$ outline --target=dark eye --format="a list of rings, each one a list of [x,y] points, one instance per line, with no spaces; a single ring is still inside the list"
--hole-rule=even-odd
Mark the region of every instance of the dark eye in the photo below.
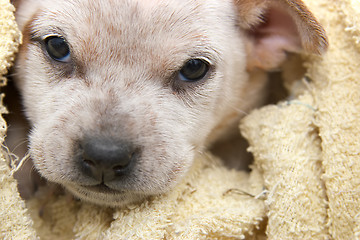
[[[45,42],[46,50],[51,58],[57,61],[62,62],[69,62],[70,60],[70,49],[66,41],[62,37],[54,36],[50,36],[45,39]]]
[[[184,81],[191,82],[198,81],[204,78],[209,70],[209,63],[204,60],[198,59],[192,59],[188,61],[187,61],[180,71],[179,74],[180,79]]]

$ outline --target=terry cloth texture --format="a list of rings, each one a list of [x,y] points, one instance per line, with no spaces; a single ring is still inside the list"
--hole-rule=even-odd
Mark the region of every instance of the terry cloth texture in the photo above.
[[[249,174],[228,170],[217,160],[209,155],[204,155],[196,159],[194,166],[184,181],[169,193],[154,197],[138,205],[131,205],[121,209],[113,209],[100,207],[90,204],[77,202],[64,196],[47,199],[47,204],[43,207],[41,198],[30,201],[27,206],[31,210],[37,232],[41,239],[144,239],[245,239],[254,239],[255,232],[260,228],[265,216],[265,206],[263,200],[255,198],[263,191],[262,177],[256,170]],[[42,218],[38,217],[40,208],[44,213]]]
[[[324,0],[314,1],[307,0],[306,3],[319,19],[327,31],[330,42],[329,52],[322,58],[311,56],[305,56],[305,66],[307,70],[308,90],[296,100],[265,108],[255,111],[243,121],[242,129],[251,144],[250,151],[254,154],[256,163],[264,177],[265,185],[270,193],[266,202],[268,210],[268,224],[266,232],[268,239],[360,239],[360,51],[360,5],[357,0],[331,1]]]
[[[312,0],[304,1],[326,29],[330,42],[329,52],[323,57],[303,56],[307,73],[305,78],[295,83],[306,82],[304,91],[299,94],[298,90],[292,92],[294,99],[254,111],[242,121],[241,128],[250,145],[249,150],[254,154],[255,164],[251,174],[226,169],[219,160],[208,154],[198,157],[186,178],[172,192],[154,197],[138,205],[133,205],[120,209],[105,208],[72,200],[64,196],[48,196],[43,192],[39,192],[38,197],[24,203],[17,192],[16,183],[12,176],[8,153],[4,147],[0,153],[0,239],[187,239],[354,239],[360,239],[360,50],[360,2],[356,0]],[[0,0],[0,75],[2,80],[12,62],[20,40],[20,35],[15,24],[13,14],[14,9],[8,0]],[[6,122],[0,119],[0,141],[3,142],[6,132]],[[265,185],[267,195],[262,194]],[[6,112],[1,106],[1,113]]]
[[[11,172],[9,167],[8,156],[6,149],[2,148],[0,152],[0,239],[35,239],[36,234],[34,229],[31,227],[32,221],[26,211],[25,204],[18,194],[16,182],[11,176]],[[14,8],[9,2],[8,0],[0,0],[0,81],[1,81],[0,85],[3,86],[6,82],[4,75],[6,74],[14,59],[14,54],[17,50],[21,37],[20,33],[17,28],[13,14]],[[0,118],[0,140],[3,144],[6,133],[6,124],[3,118]],[[0,106],[1,115],[6,112],[1,101]]]

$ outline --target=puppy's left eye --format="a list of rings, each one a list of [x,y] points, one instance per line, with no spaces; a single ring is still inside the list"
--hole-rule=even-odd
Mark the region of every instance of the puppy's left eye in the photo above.
[[[209,63],[204,60],[200,59],[189,59],[191,60],[187,61],[180,71],[179,76],[180,80],[188,82],[193,82],[198,81],[204,78],[208,72],[210,67],[209,68]]]
[[[66,41],[61,37],[55,36],[51,36],[49,37],[48,37],[44,40],[45,44],[46,50],[50,57],[55,60],[61,62],[69,62],[70,60],[70,50],[69,46]]]

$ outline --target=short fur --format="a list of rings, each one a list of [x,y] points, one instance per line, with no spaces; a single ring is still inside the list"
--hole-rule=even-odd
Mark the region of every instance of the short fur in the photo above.
[[[279,66],[285,59],[286,53],[304,50],[316,53],[323,52],[327,45],[325,33],[301,1],[267,0],[262,1],[228,0],[79,0],[24,0],[16,3],[17,7],[16,17],[24,38],[16,63],[17,78],[16,83],[22,95],[26,113],[32,127],[30,138],[30,152],[36,168],[45,179],[62,185],[79,198],[99,204],[114,206],[119,206],[142,199],[147,196],[168,191],[180,180],[190,167],[195,154],[234,131],[240,118],[251,109],[262,104],[264,87],[267,80],[265,71]],[[91,188],[99,182],[82,174],[74,159],[79,140],[89,135],[121,138],[141,146],[141,155],[134,169],[122,179],[106,184],[112,190],[101,192]],[[43,38],[50,35],[60,35],[66,39],[71,49],[71,64],[58,63],[49,58],[41,44]],[[193,58],[203,58],[211,64],[210,71],[206,79],[193,83],[183,82],[177,78],[177,74],[186,61]],[[271,16],[285,16],[293,22],[288,26],[268,28],[268,23],[277,19]]]

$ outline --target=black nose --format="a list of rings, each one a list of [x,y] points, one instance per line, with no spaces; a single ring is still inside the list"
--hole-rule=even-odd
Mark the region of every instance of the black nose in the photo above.
[[[102,183],[110,181],[118,177],[123,176],[126,172],[130,171],[137,156],[138,150],[131,144],[127,142],[117,141],[112,139],[102,138],[87,138],[79,145],[82,150],[80,160],[80,165],[82,170],[84,174]]]

